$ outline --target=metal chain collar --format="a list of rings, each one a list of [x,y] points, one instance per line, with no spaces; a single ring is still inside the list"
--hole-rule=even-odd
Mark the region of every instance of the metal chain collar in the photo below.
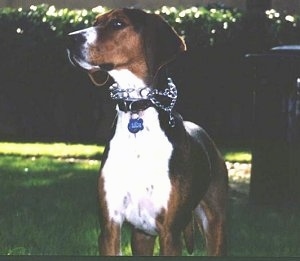
[[[137,89],[131,88],[127,89],[123,89],[119,88],[117,83],[114,83],[109,89],[111,98],[114,100],[135,101],[136,100],[147,99],[151,101],[153,105],[159,109],[163,110],[169,114],[169,123],[171,127],[175,127],[175,120],[173,114],[172,116],[172,111],[175,105],[177,98],[177,89],[171,78],[168,78],[168,86],[165,90],[161,91],[157,89],[152,89],[148,87],[145,87]],[[158,97],[162,97],[170,99],[170,101],[168,104],[164,104],[159,101]],[[129,94],[136,92],[140,98],[131,98]]]

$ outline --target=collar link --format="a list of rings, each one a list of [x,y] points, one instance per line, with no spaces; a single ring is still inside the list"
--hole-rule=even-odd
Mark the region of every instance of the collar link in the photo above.
[[[127,89],[123,89],[119,88],[118,84],[114,83],[109,89],[111,98],[117,102],[119,109],[125,112],[134,112],[142,111],[152,106],[153,106],[168,113],[169,115],[169,123],[171,127],[175,127],[175,121],[172,111],[175,105],[177,98],[177,89],[171,78],[168,78],[168,85],[166,89],[162,91],[156,89],[152,89],[148,86],[137,89],[131,88]]]
[[[111,98],[114,100],[126,100],[124,101],[134,100],[147,99],[150,92],[151,92],[151,88],[147,87],[137,88],[139,89],[131,88],[125,89],[119,88],[118,84],[116,83],[115,83],[109,87],[110,93]]]

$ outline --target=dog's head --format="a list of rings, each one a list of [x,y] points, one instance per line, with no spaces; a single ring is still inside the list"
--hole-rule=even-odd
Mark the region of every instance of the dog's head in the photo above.
[[[150,84],[158,70],[164,65],[175,58],[177,54],[185,50],[185,45],[183,41],[173,29],[173,28],[158,15],[154,14],[150,14],[140,10],[134,9],[116,9],[97,17],[93,26],[86,29],[70,33],[70,37],[69,56],[72,63],[88,71],[91,76],[96,72],[100,70],[108,72],[125,70],[129,71],[144,82]]]

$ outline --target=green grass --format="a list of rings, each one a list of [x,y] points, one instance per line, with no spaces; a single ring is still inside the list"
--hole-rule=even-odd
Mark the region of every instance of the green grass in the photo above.
[[[96,184],[99,166],[99,158],[103,150],[103,147],[77,145],[55,144],[54,148],[49,144],[14,144],[0,144],[0,255],[98,255],[97,239],[99,231]],[[257,208],[249,207],[247,203],[247,194],[231,189],[229,204],[229,255],[234,256],[300,256],[299,244],[300,240],[300,212],[292,209],[277,210],[266,208]],[[130,255],[130,237],[128,228],[123,229],[123,254]],[[197,243],[198,250],[195,255],[204,255],[203,246],[203,240],[199,239]],[[237,155],[245,153],[245,151],[240,151]],[[156,254],[160,250],[156,246]],[[89,160],[90,156],[94,160]],[[31,150],[34,146],[35,150]]]
[[[71,163],[66,161],[42,157],[35,159],[13,156],[2,156],[0,162],[1,168],[0,181],[1,193],[0,204],[1,208],[0,223],[0,254],[29,254],[36,255],[40,254],[77,255],[81,254],[92,255],[97,254],[97,234],[98,234],[96,193],[97,173],[99,166],[82,162]]]
[[[61,157],[65,158],[69,157],[80,158],[97,158],[99,159],[102,154],[104,150],[104,146],[90,145],[75,144],[55,143],[48,144],[46,143],[22,143],[2,142],[0,145],[0,154],[8,155],[29,156],[38,156],[57,157]]]
[[[235,162],[245,162],[250,163],[252,159],[252,155],[250,150],[249,149],[241,148],[233,148],[227,149],[229,148],[224,148],[220,150],[223,156],[226,161]]]
[[[260,257],[264,256],[281,257],[289,257],[300,256],[300,251],[299,247],[300,237],[299,233],[300,229],[300,211],[298,210],[285,208],[286,209],[275,209],[259,207],[251,207],[244,203],[238,203],[231,199],[229,213],[230,217],[229,224],[229,251],[230,255],[239,256],[243,256]]]
[[[87,158],[91,159],[100,158],[104,150],[104,146],[92,145],[73,144],[59,143],[22,143],[4,142],[0,142],[0,154],[6,155],[31,156],[40,156],[68,158]],[[249,149],[241,148],[234,149],[223,148],[221,151],[226,161],[237,162],[251,162],[251,152]]]

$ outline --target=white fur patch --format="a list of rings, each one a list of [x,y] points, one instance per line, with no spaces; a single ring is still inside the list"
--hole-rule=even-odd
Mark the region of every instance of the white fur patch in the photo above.
[[[95,43],[97,39],[97,32],[94,27],[90,27],[89,29],[88,27],[84,33],[87,41],[86,43],[86,47],[88,47],[88,45],[92,45],[95,44]]]
[[[197,131],[199,131],[200,127],[194,123],[189,121],[184,121],[184,126],[187,132],[191,134],[192,134]]]
[[[139,117],[143,119],[145,129],[135,134],[130,133],[127,128],[131,114],[119,111],[115,135],[111,141],[108,157],[102,170],[102,174],[105,181],[104,186],[109,213],[110,217],[116,222],[122,224],[125,219],[136,227],[150,234],[155,235],[157,231],[155,218],[162,209],[167,209],[167,205],[171,190],[171,186],[169,176],[169,160],[173,150],[172,145],[159,126],[158,112],[152,107],[140,113]]]
[[[205,212],[201,206],[199,205],[195,210],[196,215],[198,215],[201,219],[202,225],[205,231],[209,230],[208,229],[208,227],[209,223]]]
[[[137,77],[137,76],[127,69],[122,69],[120,70],[113,70],[109,71],[109,73],[114,79],[118,84],[118,87],[122,89],[132,89],[136,90],[140,88],[145,87],[145,85],[144,81]],[[141,96],[135,92],[133,92],[130,97],[131,98],[141,98]]]

